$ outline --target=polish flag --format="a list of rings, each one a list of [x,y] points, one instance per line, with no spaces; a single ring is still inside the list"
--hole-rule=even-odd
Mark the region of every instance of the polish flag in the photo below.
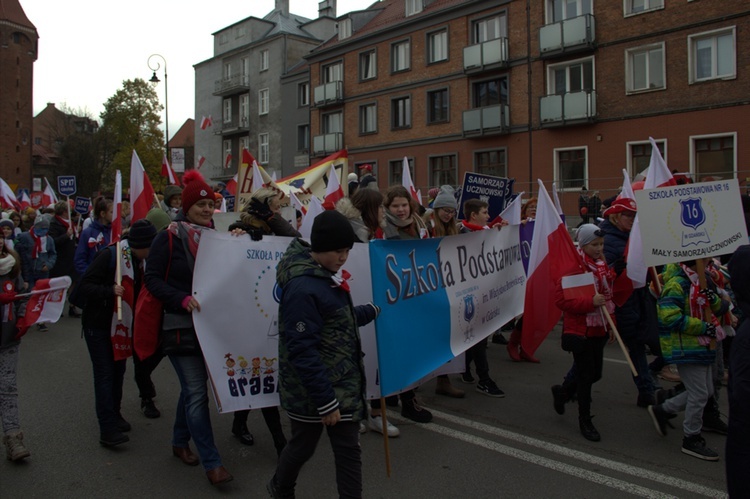
[[[236,196],[238,179],[238,174],[234,174],[236,175],[230,180],[226,183],[226,189],[232,196]]]
[[[559,320],[562,313],[555,305],[556,282],[566,275],[582,272],[581,259],[567,230],[541,180],[539,180],[539,197],[527,274],[522,340],[522,349],[532,356]]]
[[[43,192],[43,198],[42,202],[45,207],[58,202],[58,199],[56,194],[48,181],[45,176],[45,182],[46,186]]]
[[[260,189],[264,187],[263,178],[258,164],[254,159],[252,162],[252,169],[253,173],[252,180],[252,193],[253,193]]]
[[[325,209],[317,196],[312,195],[305,215],[301,226],[299,230],[303,238],[307,239],[309,241],[311,234],[313,223],[316,216],[325,211]]]
[[[161,176],[166,177],[171,185],[180,185],[180,182],[172,168],[169,164],[166,155],[164,155],[162,163]]]
[[[593,273],[589,272],[585,273],[565,276],[562,278],[561,285],[563,292],[563,296],[565,300],[591,300],[596,293],[595,283]]]
[[[231,167],[232,155],[233,154],[229,153],[226,156],[225,161],[224,168],[227,169]]]
[[[116,170],[116,181],[114,190],[113,209],[113,214],[111,226],[111,235],[110,242],[113,243],[120,241],[122,234],[122,179],[120,170]]]
[[[627,275],[633,283],[633,287],[637,289],[646,286],[648,269],[645,263],[645,257],[643,251],[643,242],[641,236],[639,218],[637,213],[630,234],[626,258],[627,266],[626,271]],[[651,157],[647,175],[644,184],[644,189],[652,189],[676,185],[676,182],[668,168],[653,138],[649,137],[652,148]]]
[[[414,200],[421,204],[421,201],[415,188],[412,181],[409,165],[408,158],[404,156],[402,166],[402,184],[405,189],[409,192]]]
[[[617,199],[626,198],[635,199],[635,196],[630,179],[626,169],[622,170],[624,176],[623,181],[622,189],[620,193],[617,197]]]
[[[553,197],[556,210],[563,220],[564,223],[565,221],[563,215],[564,215],[560,200],[558,194],[556,183],[553,182],[552,187]]]
[[[210,114],[208,117],[204,116],[203,115],[200,123],[200,127],[202,131],[213,125],[212,120],[212,118]]]
[[[7,183],[0,177],[0,203],[3,209],[11,209],[15,210],[18,206],[18,201],[14,193]]]
[[[302,214],[303,220],[307,213],[307,209],[299,199],[295,193],[290,191],[290,198],[292,207],[295,211],[299,210]]]
[[[67,305],[67,291],[72,283],[70,276],[63,276],[49,279],[40,279],[36,281],[26,304],[26,312],[25,316],[19,317],[16,324],[17,332],[15,338],[17,339],[23,336],[32,325],[42,323],[57,322],[60,318],[64,309]]]
[[[507,205],[505,209],[500,214],[498,217],[499,219],[507,221],[511,225],[521,225],[521,219],[522,197],[525,192],[521,192],[515,197],[511,203]],[[491,226],[493,224],[488,224]]]
[[[133,150],[131,161],[130,184],[131,218],[132,222],[145,218],[152,206],[155,198],[155,193],[143,166],[135,150]]]
[[[339,181],[338,176],[333,165],[331,165],[329,169],[328,178],[328,182],[323,203],[323,207],[327,210],[331,210],[335,209],[335,204],[344,197],[344,193]]]
[[[206,159],[204,156],[200,155],[199,154],[196,169],[199,170],[203,165]]]
[[[26,190],[22,190],[19,202],[20,206],[20,209],[24,209],[27,207],[31,206],[31,200]]]

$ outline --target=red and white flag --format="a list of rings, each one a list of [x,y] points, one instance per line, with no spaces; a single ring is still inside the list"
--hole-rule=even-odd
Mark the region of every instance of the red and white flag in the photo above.
[[[18,201],[14,193],[7,183],[0,177],[0,203],[3,209],[14,209],[14,210],[18,208]]]
[[[415,201],[421,204],[418,194],[413,184],[409,166],[409,162],[406,156],[403,158],[402,169],[402,183],[403,187],[407,190]]]
[[[553,198],[556,210],[563,220],[563,222],[565,222],[564,218],[564,214],[558,194],[556,183],[553,182],[552,187]]]
[[[318,197],[312,194],[309,201],[307,212],[304,217],[303,222],[299,230],[299,231],[303,238],[309,240],[310,238],[313,223],[316,216],[325,211],[324,207]]]
[[[224,168],[227,169],[231,167],[232,158],[232,154],[230,153],[228,153],[225,158]]]
[[[169,164],[166,156],[164,154],[162,164],[161,175],[168,179],[169,184],[174,185],[180,185],[180,182],[172,168]]]
[[[520,192],[522,193],[517,194],[513,201],[507,205],[505,209],[500,213],[499,218],[506,221],[511,225],[521,225],[522,197],[525,192]]]
[[[67,290],[70,286],[73,280],[68,276],[37,280],[32,291],[28,294],[29,299],[26,305],[26,311],[25,316],[19,317],[16,325],[18,329],[17,339],[24,335],[30,326],[41,323],[49,322],[53,323],[58,321],[64,309],[67,305],[66,300]]]
[[[131,161],[130,182],[131,222],[145,218],[147,213],[151,208],[154,202],[155,193],[153,188],[142,164],[135,150],[133,150]]]
[[[331,210],[335,209],[335,204],[344,197],[344,193],[338,178],[334,165],[331,165],[329,169],[328,178],[324,200],[322,205],[327,210]]]
[[[122,179],[120,170],[116,170],[116,179],[114,191],[113,208],[113,214],[111,226],[111,235],[110,242],[113,243],[120,241],[122,234]]]
[[[640,231],[639,216],[636,214],[628,242],[627,254],[626,258],[627,266],[626,270],[627,276],[632,282],[635,289],[646,286],[648,269],[645,263],[645,256],[643,252],[643,243]],[[651,156],[646,178],[644,182],[644,189],[651,189],[676,185],[676,182],[668,168],[653,138],[649,137],[652,148]]]
[[[618,199],[624,198],[635,199],[635,196],[630,179],[626,169],[623,169],[623,183],[621,191],[617,198]]]
[[[307,212],[307,208],[302,203],[294,192],[290,191],[290,198],[292,207],[295,211],[299,211],[302,215],[303,222]]]
[[[238,174],[235,174],[233,178],[226,183],[226,189],[232,196],[236,196],[238,179]]]
[[[20,199],[19,201],[20,209],[24,209],[31,206],[32,205],[31,200],[28,194],[24,189],[21,193]]]
[[[213,125],[211,114],[207,117],[204,115],[201,120],[200,125],[201,130],[204,130]]]
[[[252,165],[252,173],[253,171],[252,180],[252,193],[253,193],[260,189],[264,187],[263,177],[258,164],[253,158]]]
[[[564,276],[561,282],[564,300],[579,300],[592,299],[595,294],[596,296],[596,290],[594,278],[594,274],[590,272],[584,272],[586,273]]]
[[[524,306],[524,314],[522,338],[522,349],[530,355],[534,353],[559,320],[562,313],[555,305],[556,282],[566,275],[581,272],[581,258],[567,230],[541,180],[539,180],[539,193],[537,210],[527,273],[527,282]]]
[[[136,271],[135,266],[127,239],[120,242],[120,253],[115,257],[120,259],[121,277],[121,285],[124,289],[121,301],[121,320],[118,320],[117,307],[114,303],[110,332],[112,346],[115,361],[124,360],[132,355],[132,331],[134,303],[134,276]],[[112,246],[110,251],[115,251],[116,246]]]
[[[202,167],[205,162],[206,158],[204,156],[200,155],[199,155],[197,159],[197,163],[196,170],[198,170]]]
[[[45,207],[54,204],[58,202],[57,196],[55,192],[48,181],[45,176],[44,180],[46,185],[43,192],[43,204]]]

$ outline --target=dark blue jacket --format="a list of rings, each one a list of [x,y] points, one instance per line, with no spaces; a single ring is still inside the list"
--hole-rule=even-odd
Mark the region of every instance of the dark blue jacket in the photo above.
[[[150,293],[163,304],[165,311],[188,314],[182,306],[183,299],[192,294],[193,268],[190,264],[184,247],[180,238],[174,235],[170,235],[170,228],[159,232],[152,243],[146,262],[145,284]],[[175,221],[187,221],[181,211]]]
[[[75,253],[74,259],[75,269],[78,273],[82,275],[93,261],[98,251],[106,247],[110,244],[111,234],[111,225],[102,225],[98,220],[93,220],[90,226],[82,231]],[[89,242],[90,239],[96,240],[101,233],[102,237],[101,243],[90,247]]]

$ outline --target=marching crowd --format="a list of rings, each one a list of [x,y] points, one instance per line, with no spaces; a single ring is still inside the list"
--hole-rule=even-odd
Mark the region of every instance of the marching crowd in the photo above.
[[[172,434],[172,454],[188,466],[202,465],[212,486],[232,481],[215,444],[210,418],[208,375],[191,317],[202,309],[192,292],[193,268],[202,233],[214,229],[213,217],[220,195],[196,171],[184,175],[184,188],[168,185],[162,201],[143,219],[130,222],[128,210],[122,209],[122,226],[127,229],[119,254],[111,241],[113,202],[101,197],[94,202],[90,215],[82,222],[64,201],[41,210],[6,211],[0,221],[0,298],[3,320],[0,339],[0,406],[7,457],[15,462],[29,457],[19,422],[16,375],[20,337],[14,321],[24,314],[25,299],[17,296],[31,289],[37,280],[59,276],[73,277],[68,315],[80,318],[93,369],[95,409],[100,429],[99,441],[105,448],[125,444],[131,426],[120,414],[126,359],[117,357],[112,341],[113,311],[118,298],[133,302],[135,339],[148,329],[140,305],[159,304],[158,337],[145,338],[148,348],[133,348],[134,373],[145,417],[160,418],[151,373],[165,357],[171,362],[181,387]],[[586,218],[573,233],[580,259],[578,272],[593,274],[594,296],[568,296],[561,282],[555,282],[558,308],[563,311],[561,348],[572,354],[572,365],[559,384],[551,386],[553,410],[562,416],[568,404],[576,402],[581,436],[593,442],[602,438],[592,423],[592,385],[602,377],[604,345],[615,340],[614,324],[635,370],[636,404],[646,410],[658,434],[665,435],[678,412],[684,412],[682,453],[708,461],[719,461],[719,454],[707,446],[700,433],[709,431],[727,435],[726,466],[730,497],[747,497],[750,491],[742,476],[750,461],[750,322],[742,322],[750,313],[750,244],[723,258],[674,262],[650,273],[649,284],[616,303],[614,287],[627,266],[626,250],[637,209],[634,199],[622,198],[592,204],[586,193]],[[381,194],[371,172],[364,169],[362,178],[349,174],[349,196],[315,218],[308,243],[300,237],[299,227],[282,218],[279,193],[269,187],[257,190],[229,229],[234,236],[261,240],[265,234],[294,238],[277,269],[277,281],[283,292],[279,309],[279,370],[281,407],[290,421],[291,435],[284,435],[279,407],[261,409],[278,455],[277,470],[266,486],[272,497],[294,497],[295,483],[325,429],[334,451],[339,496],[362,497],[360,434],[369,429],[397,438],[401,430],[383,419],[381,400],[364,400],[365,380],[358,327],[374,320],[381,311],[375,303],[353,305],[346,283],[336,276],[354,244],[379,239],[419,239],[486,230],[501,230],[509,223],[498,217],[490,220],[487,203],[474,198],[463,204],[464,220],[457,220],[457,194],[449,185],[431,190],[428,209],[418,205],[403,186],[393,186]],[[487,338],[467,350],[461,381],[486,396],[499,398],[505,395],[493,378],[487,356]],[[522,348],[523,316],[507,325],[508,341],[498,330],[491,340],[504,343],[512,361],[539,363],[533,352]],[[419,402],[414,389],[384,399],[387,406],[400,408],[402,416],[419,423],[430,423],[433,414]],[[231,431],[243,445],[255,443],[247,425],[248,411],[236,411]],[[436,394],[458,399],[466,395],[445,374],[437,378]],[[118,258],[132,266],[132,288],[114,283]],[[661,388],[658,374],[675,365],[679,383],[669,390]],[[718,402],[728,369],[729,424],[723,419]],[[523,204],[522,224],[534,221],[538,201],[532,197]],[[750,217],[750,197],[742,196],[746,224]]]

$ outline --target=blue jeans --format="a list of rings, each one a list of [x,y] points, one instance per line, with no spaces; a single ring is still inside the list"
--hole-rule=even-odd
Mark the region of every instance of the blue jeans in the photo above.
[[[212,470],[222,465],[221,458],[214,442],[209,410],[207,382],[208,376],[205,364],[202,356],[169,356],[181,384],[181,390],[178,402],[173,430],[173,438],[172,445],[176,447],[188,447],[191,436],[195,444],[201,462],[205,470]]]
[[[118,431],[117,425],[121,417],[120,413],[124,376],[126,369],[126,360],[115,361],[110,331],[101,329],[83,329],[84,336],[89,352],[93,367],[96,412],[100,428],[100,432],[107,433]]]

